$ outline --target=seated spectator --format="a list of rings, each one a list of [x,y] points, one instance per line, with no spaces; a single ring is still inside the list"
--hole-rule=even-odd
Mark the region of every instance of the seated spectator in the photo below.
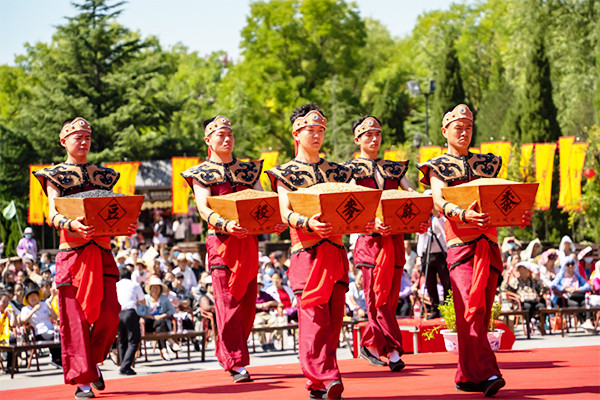
[[[553,304],[562,307],[580,307],[584,306],[585,298],[585,293],[590,290],[590,285],[579,274],[578,268],[575,267],[576,263],[575,257],[570,256],[566,256],[560,271],[552,283],[553,295],[552,300]],[[584,314],[578,314],[579,322],[583,322]],[[591,321],[591,314],[586,312],[585,318]]]
[[[197,285],[197,281],[196,277],[194,273],[190,267],[185,253],[179,253],[177,257],[177,267],[172,271],[175,276],[179,273],[184,274],[183,285],[187,294],[191,293],[191,289]]]
[[[16,344],[16,339],[13,333],[12,329],[16,327],[18,324],[19,311],[10,304],[10,296],[8,292],[4,290],[5,291],[0,291],[0,343],[4,344],[8,343],[12,344]],[[12,352],[7,352],[7,364],[6,372],[11,373],[12,358],[13,354]]]
[[[358,270],[357,272],[355,281],[350,283],[348,292],[346,292],[346,304],[350,312],[354,319],[362,319],[366,317],[366,304],[364,295],[362,271]]]
[[[202,262],[201,257],[199,253],[193,253],[192,256],[192,263],[191,268],[194,273],[197,281],[200,277],[203,271],[204,272],[205,272],[205,268]]]
[[[270,295],[262,290],[264,285],[260,275],[257,280],[258,289],[257,293],[256,310],[254,325],[255,328],[260,327],[272,327],[277,325],[277,315],[270,313],[277,308],[278,302]],[[272,336],[270,340],[266,340],[266,332],[262,331],[257,333],[258,335],[261,346],[264,351],[275,350],[273,341],[277,333]]]
[[[217,328],[212,324],[217,322],[216,320],[214,308],[214,304],[208,296],[204,295],[199,299],[195,314],[196,318],[196,330],[208,332]]]
[[[48,280],[52,281],[52,274],[50,269],[46,267],[40,270],[40,274],[42,278],[42,280]]]
[[[23,284],[25,287],[25,281],[29,279],[28,272],[25,270],[23,270],[21,269],[17,271],[15,281],[16,282]]]
[[[410,298],[412,282],[411,283],[409,271],[403,269],[403,272],[400,289],[399,302],[396,308],[396,315],[402,318],[406,318],[410,316],[411,306],[411,302]]]
[[[534,319],[534,314],[541,309],[545,307],[545,302],[543,298],[546,290],[541,281],[534,278],[532,274],[537,266],[536,264],[529,262],[522,261],[516,265],[503,283],[501,289],[505,291],[511,291],[519,295],[523,309],[529,312],[528,317],[530,321]]]
[[[549,249],[543,253],[538,261],[540,277],[545,286],[549,289],[560,268],[557,268],[558,262],[558,255],[555,249]]]
[[[525,250],[521,251],[520,255],[521,261],[533,261],[536,257],[542,253],[542,245],[540,239],[536,238],[529,243]]]
[[[192,320],[192,310],[190,305],[190,301],[186,299],[187,300],[182,300],[176,309],[178,311],[174,315],[175,321],[181,321],[181,329],[186,330],[194,330],[194,324]]]
[[[269,262],[264,265],[263,275],[262,273],[263,284],[265,289],[269,287],[273,284],[271,277],[276,271],[276,270],[273,263]]]
[[[577,258],[579,262],[578,265],[579,272],[582,277],[587,280],[591,275],[593,269],[594,263],[594,259],[592,255],[593,251],[592,246],[588,246],[581,250],[578,255]]]
[[[15,283],[13,287],[14,287],[14,297],[12,303],[15,308],[21,311],[24,306],[24,299],[25,289],[23,284],[21,283]]]
[[[172,331],[173,327],[171,318],[175,312],[175,308],[164,293],[168,290],[167,286],[157,277],[153,276],[149,280],[145,288],[147,294],[145,296],[145,304],[139,304],[137,311],[138,315],[142,315],[145,323],[145,332],[149,333],[154,332],[167,332]],[[167,361],[171,360],[172,351],[179,351],[180,347],[170,338],[168,347],[165,340],[159,340],[158,344],[161,356]]]
[[[44,270],[45,268],[49,269],[50,273],[51,273],[51,277],[54,277],[55,273],[55,264],[52,260],[51,256],[49,252],[43,252],[40,259],[41,265],[40,263],[41,270]]]
[[[409,240],[404,240],[405,250],[405,257],[406,263],[405,261],[404,269],[408,272],[409,278],[415,265],[417,257],[417,254],[413,248],[413,243]]]
[[[565,235],[561,240],[558,251],[557,252],[558,256],[558,260],[561,266],[565,264],[565,258],[569,256],[574,256],[576,251],[575,245],[574,245],[572,240],[569,236]]]
[[[53,282],[50,280],[42,280],[40,285],[40,289],[42,293],[42,296],[40,300],[45,300],[43,301],[49,300],[49,303],[53,302],[52,301],[52,290]]]
[[[21,312],[19,319],[20,324],[24,325],[29,323],[33,326],[36,340],[54,340],[54,333],[55,327],[53,321],[57,321],[58,317],[55,313],[49,302],[41,300],[43,296],[41,290],[37,287],[29,287],[24,296],[24,306]],[[58,368],[62,368],[61,352],[61,348],[50,348],[51,358],[51,364]]]
[[[126,251],[122,250],[118,252],[115,258],[115,262],[116,262],[118,268],[120,268],[124,266],[128,257],[128,253]]]
[[[132,281],[138,284],[143,288],[150,275],[145,264],[143,260],[139,259],[134,264],[136,269],[132,272],[131,279]],[[131,263],[125,263],[128,264],[133,264]]]
[[[171,290],[175,293],[180,300],[187,300],[188,298],[186,289],[183,287],[184,275],[184,274],[180,272],[176,274],[175,275],[175,280],[173,281]]]
[[[275,272],[271,278],[272,278],[273,285],[265,289],[266,292],[278,302],[278,311],[280,316],[286,315],[288,322],[298,320],[298,310],[296,304],[296,299],[290,287],[286,285],[283,285],[282,272]]]

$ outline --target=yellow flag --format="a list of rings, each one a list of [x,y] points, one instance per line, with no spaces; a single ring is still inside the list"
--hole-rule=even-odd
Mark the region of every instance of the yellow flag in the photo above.
[[[272,168],[276,166],[279,152],[277,151],[271,151],[267,152],[262,152],[259,158],[263,160],[263,166],[262,171],[260,179],[262,187],[266,191],[272,191],[271,182],[268,176],[265,171]]]
[[[29,185],[29,205],[28,222],[29,224],[42,225],[44,224],[44,217],[48,218],[49,210],[48,199],[37,178],[34,177],[32,173],[37,170],[43,169],[51,166],[51,164],[47,164],[45,165],[29,165],[29,176],[30,180]]]
[[[384,152],[384,158],[385,160],[394,161],[401,161],[400,156],[400,154],[398,150],[387,150],[385,151]]]
[[[519,166],[522,177],[524,182],[528,182],[529,178],[533,176],[532,157],[535,144],[531,143],[521,145],[521,157]]]
[[[539,184],[539,188],[536,195],[534,207],[539,210],[547,210],[550,206],[550,202],[552,186],[552,179],[554,155],[557,147],[557,143],[535,143],[535,174],[536,180]]]
[[[478,154],[483,152],[481,151],[480,148],[471,147],[470,149],[469,147],[469,150],[471,153]]]
[[[186,181],[180,174],[184,171],[200,163],[200,157],[172,157],[172,214],[188,214],[188,200],[191,188]]]
[[[559,162],[559,189],[558,208],[564,208],[569,206],[572,202],[572,195],[570,175],[571,153],[574,140],[574,136],[564,136],[558,138]]]
[[[587,149],[589,145],[588,143],[574,143],[571,150],[570,175],[571,201],[567,208],[570,210],[580,210],[581,189],[582,175]]]
[[[113,189],[114,193],[119,193],[127,195],[133,195],[135,192],[135,182],[137,175],[141,162],[116,162],[114,163],[106,163],[104,167],[111,168],[120,173],[120,177]]]

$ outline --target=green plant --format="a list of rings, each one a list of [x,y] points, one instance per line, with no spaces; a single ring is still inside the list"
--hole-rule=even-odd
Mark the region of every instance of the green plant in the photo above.
[[[438,308],[446,324],[447,328],[453,332],[456,332],[456,315],[452,293],[452,291],[449,291],[444,303],[439,305]],[[495,326],[494,321],[500,316],[501,310],[501,305],[499,302],[495,302],[492,307],[492,311],[491,316],[489,323],[488,330],[491,331],[495,330]]]

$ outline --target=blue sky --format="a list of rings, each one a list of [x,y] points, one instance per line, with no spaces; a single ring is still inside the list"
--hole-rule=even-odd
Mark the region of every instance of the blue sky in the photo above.
[[[201,55],[205,55],[217,50],[224,50],[235,58],[239,55],[239,45],[240,31],[245,25],[249,9],[250,0],[129,0],[119,18],[121,24],[131,29],[140,31],[143,36],[156,35],[163,46],[168,47],[180,42]],[[24,53],[24,43],[49,42],[56,26],[65,22],[64,16],[75,16],[76,11],[69,0],[0,0],[0,64],[14,65],[15,55]],[[411,32],[420,14],[427,11],[447,8],[457,0],[355,0],[362,16],[380,20],[394,36],[403,36]]]

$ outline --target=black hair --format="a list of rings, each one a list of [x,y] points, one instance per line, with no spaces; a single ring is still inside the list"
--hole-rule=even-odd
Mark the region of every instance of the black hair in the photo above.
[[[306,115],[311,111],[315,110],[319,112],[325,117],[325,116],[319,106],[313,103],[308,103],[310,104],[305,104],[298,107],[293,111],[290,117],[290,121],[292,125],[296,119],[300,117],[304,117]]]
[[[1,290],[0,293],[0,299],[5,296],[9,298],[9,301],[11,297],[9,292],[5,290]]]
[[[275,271],[272,276],[277,275],[281,278],[283,278],[283,277],[282,273],[278,270],[275,270]]]
[[[52,286],[52,280],[48,279],[42,279],[40,282],[40,287],[43,287],[47,285]]]
[[[125,267],[123,267],[119,269],[120,275],[120,279],[131,279],[131,275],[132,275],[131,271],[127,268]]]
[[[211,118],[210,118],[203,121],[203,129],[207,129],[206,128],[208,125],[209,124],[215,120],[216,116]]]
[[[373,118],[381,125],[381,123],[379,119],[376,117],[367,115],[362,117],[355,122],[354,123],[352,127],[352,133],[354,133],[355,129],[366,119],[370,117]]]

